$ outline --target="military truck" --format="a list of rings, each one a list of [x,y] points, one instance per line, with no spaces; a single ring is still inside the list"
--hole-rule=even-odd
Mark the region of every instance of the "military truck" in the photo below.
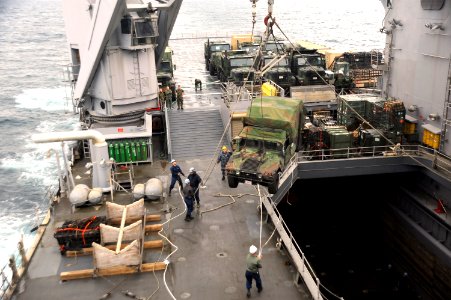
[[[291,54],[291,70],[296,79],[296,85],[321,85],[325,84],[324,79],[326,79],[326,68],[324,55],[321,54],[315,51],[303,51],[306,53],[300,53],[297,51],[293,51]]]
[[[172,49],[170,47],[166,47],[166,48],[161,61],[157,69],[157,80],[160,86],[160,87],[169,86],[172,91],[173,95],[173,101],[175,101],[175,89],[174,71],[176,67],[173,63],[172,57],[173,53]]]
[[[215,75],[216,71],[212,63],[212,57],[216,55],[218,55],[223,51],[227,51],[231,49],[231,48],[230,44],[224,41],[211,41],[208,39],[204,44],[204,53],[206,71],[207,69],[210,73],[210,75]]]
[[[266,72],[263,77],[268,80],[272,81],[284,89],[286,93],[289,93],[289,88],[295,84],[296,80],[294,76],[292,75],[290,67],[288,58],[283,58]],[[264,65],[270,65],[276,57],[275,55],[266,55],[264,58]]]
[[[337,92],[346,91],[347,91],[355,87],[353,80],[350,76],[350,72],[349,63],[344,61],[340,62],[338,61],[333,64],[333,74],[332,76],[328,76],[328,79],[329,83],[334,85]]]
[[[231,51],[224,51],[219,55],[214,57],[213,64],[216,71],[218,79],[223,82],[232,81],[238,85],[245,81],[252,81],[254,77],[253,62],[254,64],[254,56],[250,54],[244,50],[235,50]]]
[[[273,194],[277,192],[280,174],[284,171],[290,159],[295,153],[302,143],[301,134],[305,119],[305,114],[302,101],[297,99],[278,97],[262,97],[262,98],[254,100],[243,119],[243,128],[239,135],[233,139],[232,144],[233,153],[226,167],[227,176],[229,187],[236,188],[239,183],[248,182],[254,184],[259,184],[268,187],[268,191]]]

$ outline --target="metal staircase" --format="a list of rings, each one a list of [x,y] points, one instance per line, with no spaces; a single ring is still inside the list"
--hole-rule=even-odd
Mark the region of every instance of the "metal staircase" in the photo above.
[[[168,137],[171,141],[172,159],[186,159],[198,157],[205,157],[214,155],[217,146],[223,134],[224,129],[220,115],[219,108],[214,108],[210,109],[193,109],[177,110],[173,109],[168,111],[169,123],[169,133]]]
[[[450,114],[451,106],[451,55],[449,61],[448,73],[446,89],[446,94],[444,104],[442,120],[441,134],[440,145],[440,150],[441,152],[445,152],[445,148],[446,144],[448,141],[447,137],[447,133],[451,124],[451,112]]]

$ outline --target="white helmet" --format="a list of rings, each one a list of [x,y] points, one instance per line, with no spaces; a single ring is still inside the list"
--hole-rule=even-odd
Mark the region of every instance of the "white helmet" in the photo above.
[[[187,177],[184,182],[186,183],[184,184],[189,184],[190,182],[190,181]]]
[[[174,159],[172,159],[171,162],[171,164],[177,161]]]
[[[251,254],[255,254],[257,251],[258,250],[256,246],[252,245],[251,245],[249,249],[249,253]]]
[[[191,167],[189,170],[190,173],[192,173],[196,171],[194,167]]]

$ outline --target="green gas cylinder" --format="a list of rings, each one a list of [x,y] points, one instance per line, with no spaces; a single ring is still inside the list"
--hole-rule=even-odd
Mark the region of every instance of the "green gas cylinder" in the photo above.
[[[114,158],[117,163],[122,161],[120,161],[120,156],[119,145],[118,143],[114,143]]]
[[[136,143],[136,147],[137,161],[141,161],[142,159],[142,155],[141,150],[140,141],[137,141]]]
[[[137,157],[136,151],[135,144],[134,142],[131,142],[131,155],[132,161],[136,161]]]
[[[131,143],[127,142],[125,144],[125,151],[126,161],[129,162],[131,161],[131,153],[130,144]]]
[[[142,159],[143,161],[147,161],[148,159],[147,149],[147,145],[146,142],[143,141],[141,145],[141,151]]]
[[[120,142],[119,147],[120,152],[120,156],[121,162],[126,162],[125,151],[125,147],[123,142]]]
[[[114,160],[114,147],[112,143],[108,143],[109,157],[109,158],[113,158]]]

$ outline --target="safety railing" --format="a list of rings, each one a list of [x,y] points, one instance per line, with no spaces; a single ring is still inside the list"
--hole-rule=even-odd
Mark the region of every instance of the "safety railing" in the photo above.
[[[166,130],[167,148],[168,155],[168,159],[171,159],[172,157],[172,150],[170,125],[168,113],[168,109],[166,108],[164,108],[165,118]]]
[[[8,261],[0,270],[0,300],[9,300],[12,296],[16,287],[20,280],[24,275],[29,263],[29,260],[32,256],[34,250],[28,250],[28,254],[23,239],[23,235],[17,245],[17,249],[10,257]],[[51,186],[46,190],[45,194],[44,199],[49,201],[49,206],[53,201],[59,190],[59,183]],[[36,235],[35,239],[32,244],[37,244],[36,239],[40,239],[42,235]]]
[[[296,166],[301,163],[306,163],[310,161],[328,160],[335,159],[352,159],[359,158],[382,157],[404,156],[421,157],[428,159],[431,163],[430,167],[435,168],[447,177],[451,178],[451,157],[448,156],[433,149],[418,145],[401,145],[397,146],[382,146],[345,148],[327,149],[298,151],[289,161],[283,173],[279,174],[279,186],[281,186],[292,174]]]
[[[269,201],[271,195],[267,195],[261,199],[273,223],[279,234],[278,245],[284,245],[284,249],[289,252],[290,256],[297,271],[298,276],[302,277],[302,281],[304,282],[313,298],[314,300],[326,299],[321,291],[322,286],[319,279],[307,259],[304,253],[294,237],[288,226],[285,222],[281,214],[278,210],[275,203],[273,201]],[[328,290],[323,289],[332,295],[337,296]],[[299,282],[298,277],[295,283]]]

